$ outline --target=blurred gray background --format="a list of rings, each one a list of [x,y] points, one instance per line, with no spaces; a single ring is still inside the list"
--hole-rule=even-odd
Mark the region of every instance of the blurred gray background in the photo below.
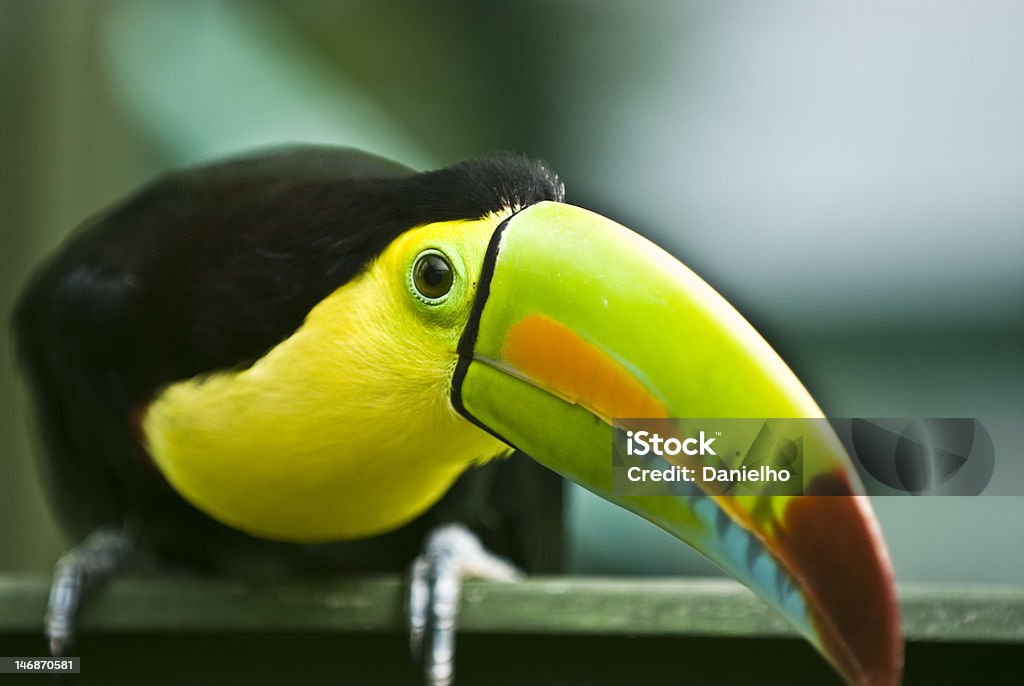
[[[839,2],[800,1],[724,2],[310,2],[0,0],[0,234],[3,240],[0,304],[5,321],[24,276],[78,222],[164,169],[251,147],[293,140],[355,145],[424,168],[506,148],[548,160],[566,181],[570,201],[604,213],[663,244],[720,290],[765,334],[832,416],[1022,416],[1024,399],[1024,2]],[[900,579],[1024,583],[1024,497],[882,498],[875,502]],[[0,337],[0,570],[47,570],[66,543],[50,519],[36,474],[8,336]],[[575,488],[570,492],[573,570],[587,573],[716,574],[714,567],[651,526]]]

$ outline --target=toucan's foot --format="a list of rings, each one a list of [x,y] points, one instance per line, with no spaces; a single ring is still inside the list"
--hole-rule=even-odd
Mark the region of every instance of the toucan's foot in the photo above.
[[[498,581],[512,581],[521,577],[521,572],[509,562],[487,551],[476,536],[461,524],[446,524],[435,529],[428,535],[424,552],[412,564],[409,598],[410,646],[413,658],[421,662],[427,686],[448,686],[454,682],[455,631],[462,581],[468,579],[482,579]]]
[[[65,656],[72,648],[76,638],[76,621],[79,608],[87,590],[100,580],[123,568],[135,557],[136,546],[122,530],[111,527],[102,527],[95,530],[78,545],[63,555],[56,564],[44,623],[51,656]]]

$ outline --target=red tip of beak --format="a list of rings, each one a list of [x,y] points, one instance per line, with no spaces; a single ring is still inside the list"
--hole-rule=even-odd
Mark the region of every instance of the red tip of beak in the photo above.
[[[806,495],[793,499],[786,508],[782,528],[777,540],[780,555],[800,582],[812,611],[812,620],[819,634],[823,652],[851,686],[897,686],[902,682],[903,644],[899,609],[892,569],[876,520],[865,496],[855,495],[845,475],[836,473],[818,477],[810,484]]]

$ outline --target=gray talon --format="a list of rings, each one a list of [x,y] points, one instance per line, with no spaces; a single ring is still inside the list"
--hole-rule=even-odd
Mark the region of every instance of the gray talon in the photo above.
[[[135,547],[123,531],[109,527],[100,527],[78,545],[63,555],[56,564],[44,621],[44,630],[52,656],[66,655],[73,645],[76,638],[75,625],[78,611],[86,591],[97,581],[121,569],[133,557]]]
[[[483,579],[497,581],[513,581],[522,577],[521,573],[511,563],[490,553],[483,547],[478,538],[465,527],[458,524],[448,524],[437,528],[428,536],[424,552],[414,560],[411,570],[409,597],[410,649],[413,657],[422,663],[426,683],[430,686],[450,686],[454,681],[455,636],[462,581],[469,579]]]

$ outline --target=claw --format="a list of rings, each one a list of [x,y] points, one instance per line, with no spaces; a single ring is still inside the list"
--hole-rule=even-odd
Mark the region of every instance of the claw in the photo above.
[[[430,686],[450,686],[454,680],[455,632],[462,580],[470,579],[483,579],[497,581],[513,581],[522,577],[522,573],[507,561],[488,552],[476,536],[460,524],[448,524],[437,528],[428,536],[424,552],[412,563],[409,595],[410,649],[414,659],[422,663],[426,683]]]
[[[430,573],[430,566],[424,554],[414,560],[411,570],[409,596],[410,640],[410,653],[415,661],[420,662],[422,658],[422,648],[430,599],[429,579]]]
[[[56,564],[48,601],[47,611],[44,621],[44,630],[52,656],[65,656],[73,646],[76,638],[75,624],[79,608],[86,591],[97,581],[123,568],[135,553],[135,546],[123,531],[110,527],[100,527],[78,545],[63,555]]]

